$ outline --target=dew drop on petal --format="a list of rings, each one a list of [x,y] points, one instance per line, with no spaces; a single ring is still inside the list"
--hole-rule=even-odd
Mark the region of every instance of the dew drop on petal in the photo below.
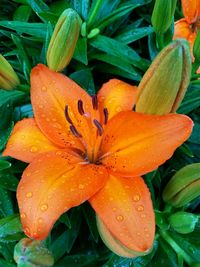
[[[41,89],[43,92],[47,91],[47,88],[44,86],[43,85]]]
[[[117,221],[121,221],[120,222],[124,220],[124,217],[121,215],[117,215],[116,217]]]
[[[141,216],[141,218],[146,218],[146,214],[144,213],[142,213]]]
[[[113,206],[112,210],[115,211],[118,209],[114,207]]]
[[[85,188],[84,187],[84,185],[83,184],[79,184],[78,188],[81,189]]]
[[[32,192],[28,192],[27,194],[26,192],[26,197],[29,198],[30,198],[34,195],[33,194]]]
[[[26,218],[26,214],[25,213],[21,213],[20,216],[22,219]]]
[[[48,209],[48,205],[47,204],[43,204],[42,206],[41,204],[41,208],[40,206],[41,211],[46,211]]]
[[[30,233],[30,229],[27,227],[26,227],[23,229],[25,234],[29,235]]]
[[[137,194],[133,196],[133,200],[136,202],[140,200],[140,195]]]
[[[38,218],[38,222],[39,224],[43,223],[43,219],[42,218]]]
[[[140,205],[138,206],[137,207],[137,211],[143,211],[144,210],[144,206]]]
[[[31,174],[32,173],[28,172],[27,171],[26,176],[30,177],[28,176],[31,176]]]
[[[38,151],[38,148],[36,146],[32,146],[30,150],[32,153],[33,151],[33,153]]]

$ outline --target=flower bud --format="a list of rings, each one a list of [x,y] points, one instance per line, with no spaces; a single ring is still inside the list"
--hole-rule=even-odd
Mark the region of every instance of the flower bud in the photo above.
[[[152,15],[152,19],[151,17],[153,27],[156,33],[161,34],[165,33],[169,28],[172,23],[173,18],[175,10],[177,0],[156,0],[155,3]]]
[[[174,175],[166,186],[163,193],[163,197],[164,201],[170,203],[172,206],[177,207],[181,207],[185,205],[186,205],[197,197],[200,196],[200,163],[195,163],[186,166],[180,170]]]
[[[101,238],[107,247],[116,254],[122,257],[128,258],[132,258],[140,256],[144,256],[150,253],[151,251],[151,249],[147,251],[143,252],[133,251],[126,247],[118,240],[114,237],[104,224],[101,219],[97,216],[96,215],[97,225],[98,231],[101,237]]]
[[[27,238],[23,238],[15,247],[14,254],[14,258],[16,262],[18,267],[25,267],[23,266],[30,267],[43,267],[41,266],[48,267],[53,266],[54,262],[53,256],[52,255],[48,250],[41,242],[42,241],[32,240]]]
[[[0,88],[3,89],[9,90],[15,88],[20,83],[19,79],[17,75],[10,64],[8,62],[0,53]]]
[[[49,68],[55,71],[62,71],[69,63],[73,55],[79,35],[80,27],[80,18],[76,11],[70,8],[68,8],[63,12],[59,18],[54,30],[54,31],[49,44],[47,54],[47,64]]]
[[[136,104],[136,111],[141,113],[163,115],[174,112],[177,110],[184,96],[190,80],[191,68],[191,60],[189,44],[186,40],[177,39],[164,48],[157,56],[143,77],[138,87],[138,94]]]
[[[193,232],[195,228],[196,224],[198,221],[198,216],[194,214],[182,211],[180,211],[173,214],[169,217],[169,222],[171,227],[177,232],[183,234],[187,234]]]
[[[193,48],[193,54],[195,58],[196,61],[199,62],[200,62],[200,30],[199,30],[196,37]]]

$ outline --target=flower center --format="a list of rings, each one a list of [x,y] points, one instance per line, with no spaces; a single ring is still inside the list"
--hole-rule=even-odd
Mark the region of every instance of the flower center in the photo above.
[[[103,136],[104,127],[107,123],[109,114],[108,113],[108,109],[106,108],[103,109],[103,121],[102,123],[95,118],[92,118],[91,114],[84,109],[84,105],[82,100],[79,99],[77,102],[77,110],[78,112],[83,118],[88,123],[86,123],[92,133],[90,137],[92,138],[90,139],[94,139],[93,142],[92,148],[86,144],[85,140],[83,138],[84,135],[80,132],[84,130],[84,129],[79,129],[82,127],[77,128],[74,123],[72,118],[69,114],[69,107],[70,106],[66,105],[65,110],[65,117],[67,121],[70,125],[70,131],[77,139],[78,137],[84,146],[87,152],[88,161],[93,163],[97,162],[97,157],[98,151],[100,144],[102,134]],[[93,95],[91,99],[92,103],[93,110],[97,110],[99,109],[99,105],[97,95]],[[95,137],[93,133],[93,132],[95,131]],[[78,122],[78,117],[77,120]]]

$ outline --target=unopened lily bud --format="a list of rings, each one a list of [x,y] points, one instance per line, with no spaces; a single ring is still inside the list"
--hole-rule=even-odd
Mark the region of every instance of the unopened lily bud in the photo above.
[[[191,70],[191,61],[190,50],[189,45],[187,41],[182,39],[177,39],[164,48],[157,56],[143,77],[138,87],[138,94],[136,104],[136,111],[141,113],[163,115],[175,112],[178,108],[185,94],[190,80]]]
[[[198,221],[198,216],[194,214],[182,211],[180,211],[173,214],[169,217],[169,222],[171,227],[177,232],[183,234],[187,234],[193,232],[195,228],[196,224]]]
[[[188,204],[197,197],[200,196],[200,163],[196,163],[188,165],[180,170],[174,175],[166,186],[163,193],[163,197],[164,201],[170,203],[172,206],[177,207],[181,207]]]
[[[169,28],[172,23],[176,5],[177,0],[156,0],[155,3],[151,20],[152,20],[152,24],[154,29],[156,33],[161,34],[165,33]]]
[[[19,79],[17,75],[10,64],[8,62],[0,53],[0,88],[8,90],[13,89],[20,83]]]
[[[194,44],[193,49],[193,54],[195,58],[196,61],[199,62],[200,62],[200,31],[198,31]]]
[[[41,242],[42,241],[32,240],[27,238],[23,238],[15,247],[14,254],[14,258],[16,262],[18,267],[48,267],[53,266],[54,262],[53,256],[52,255],[48,250]]]
[[[133,258],[141,256],[144,256],[150,253],[151,251],[151,249],[147,251],[143,252],[133,251],[126,247],[118,240],[114,237],[104,224],[101,219],[98,216],[96,217],[97,221],[97,225],[98,231],[101,237],[101,238],[107,247],[116,254],[122,257],[129,258]]]
[[[55,71],[62,71],[69,63],[74,53],[74,52],[79,35],[80,27],[80,18],[78,14],[74,9],[68,8],[63,12],[59,18],[54,30],[54,31],[49,44],[47,54],[47,64],[49,68]]]

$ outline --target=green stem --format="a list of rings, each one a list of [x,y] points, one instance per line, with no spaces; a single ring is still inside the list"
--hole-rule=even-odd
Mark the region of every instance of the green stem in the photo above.
[[[192,76],[196,74],[197,71],[200,66],[200,62],[196,60],[195,60],[193,64],[192,65]]]
[[[90,27],[95,19],[95,18],[99,11],[102,5],[103,0],[102,2],[102,0],[97,0],[95,5],[93,9],[92,10],[87,22],[88,28],[90,28]]]
[[[160,234],[165,241],[172,247],[177,254],[177,255],[181,255],[179,257],[181,256],[188,265],[191,266],[193,261],[189,255],[178,245],[166,231],[160,231]]]
[[[164,44],[164,35],[162,34],[156,34],[156,38],[158,49],[161,50],[163,49],[165,45]]]

